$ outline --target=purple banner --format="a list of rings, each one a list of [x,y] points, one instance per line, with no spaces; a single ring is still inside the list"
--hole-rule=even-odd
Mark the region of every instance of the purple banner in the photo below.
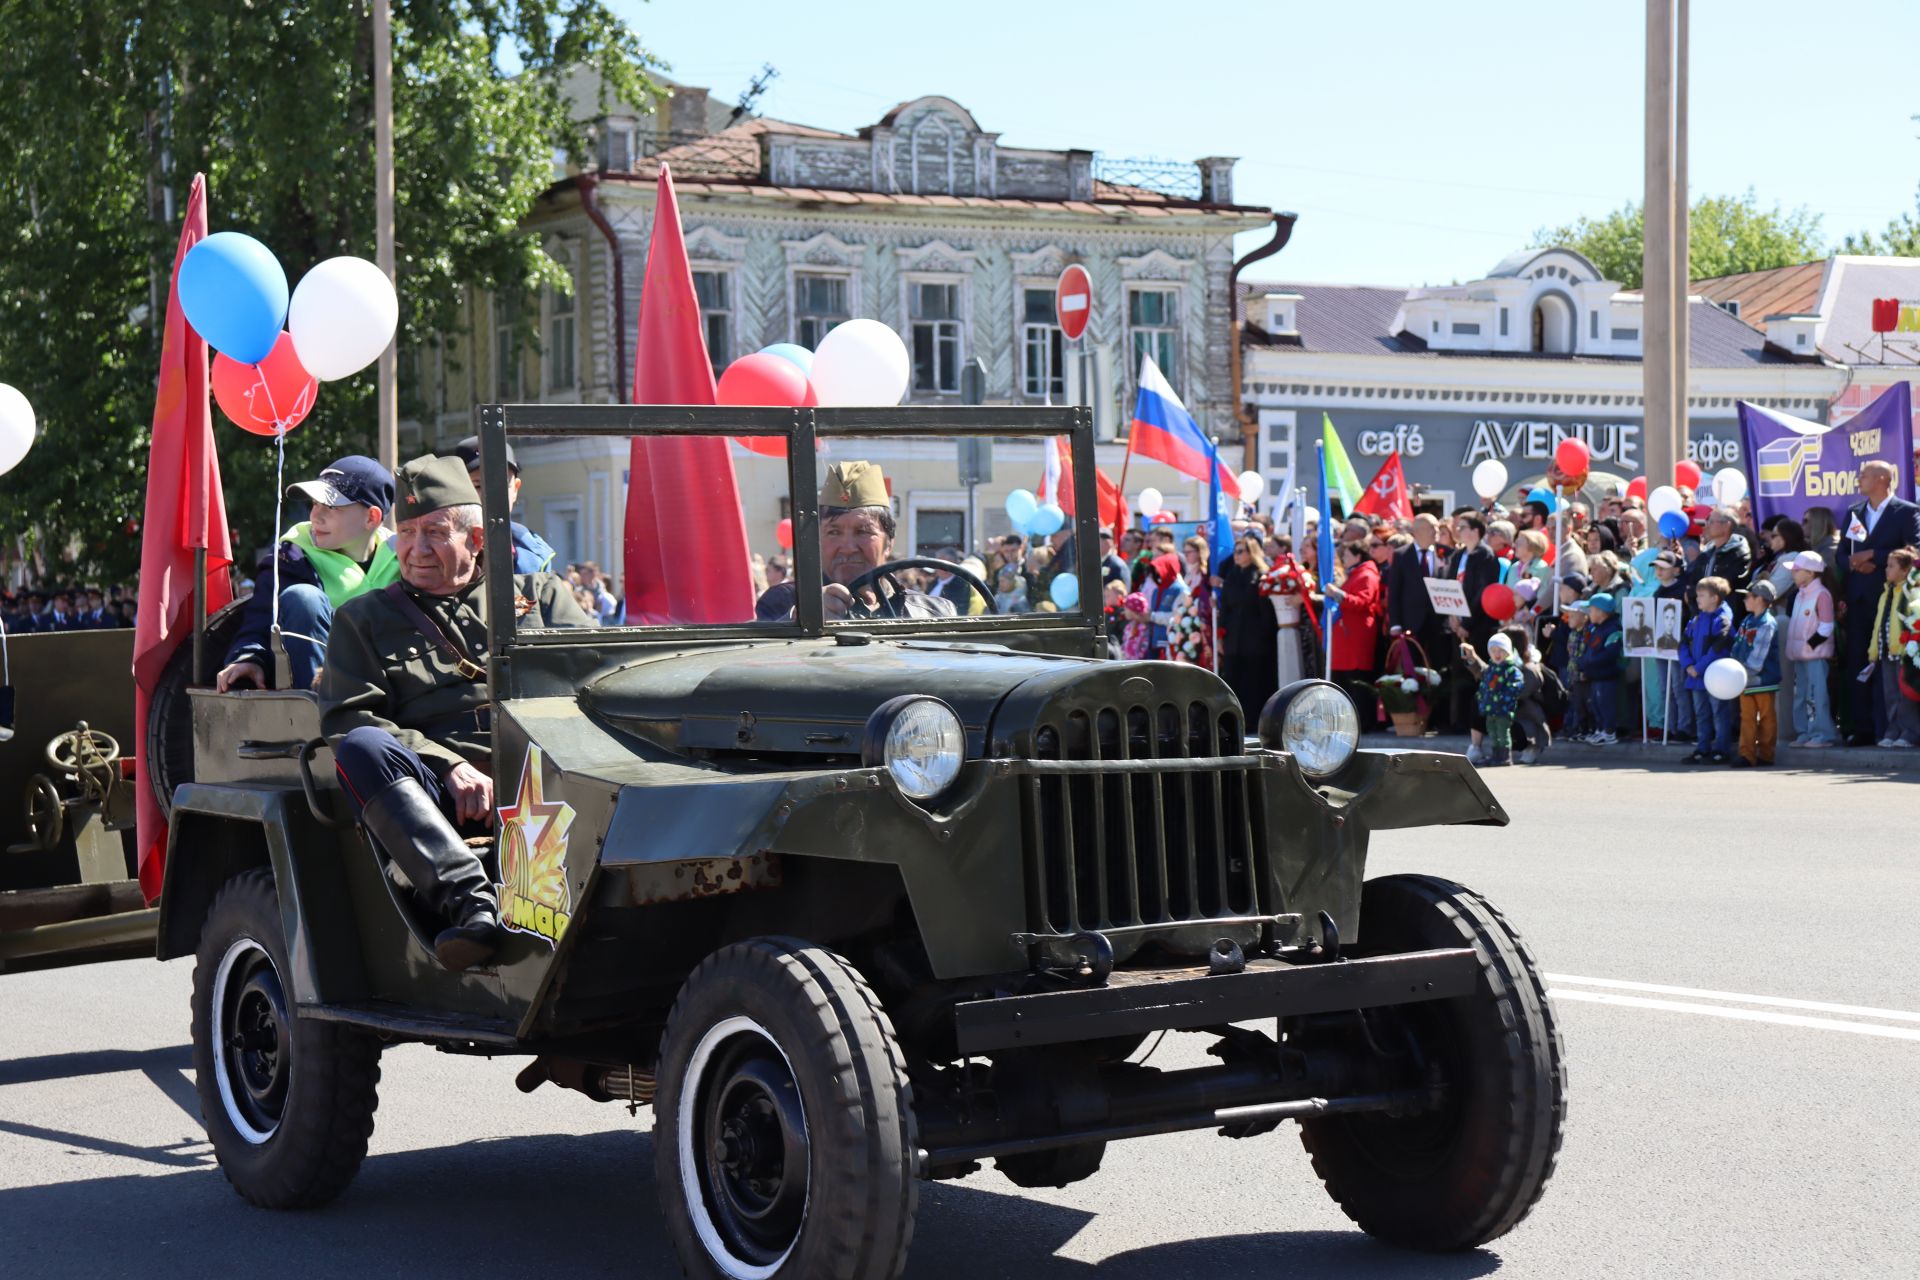
[[[1892,463],[1898,477],[1895,494],[1912,502],[1915,493],[1911,391],[1908,382],[1895,382],[1858,414],[1840,426],[1831,427],[1740,401],[1738,414],[1750,477],[1755,522],[1780,514],[1804,523],[1808,509],[1821,505],[1834,513],[1838,526],[1847,507],[1857,499],[1859,465],[1875,459]]]

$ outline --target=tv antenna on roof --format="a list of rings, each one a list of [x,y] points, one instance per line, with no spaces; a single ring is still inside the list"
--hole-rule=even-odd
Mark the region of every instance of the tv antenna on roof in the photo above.
[[[770,63],[764,63],[761,69],[753,78],[747,90],[742,94],[739,102],[732,111],[728,121],[729,127],[751,111],[752,106],[765,91],[772,80],[778,77],[778,70]]]

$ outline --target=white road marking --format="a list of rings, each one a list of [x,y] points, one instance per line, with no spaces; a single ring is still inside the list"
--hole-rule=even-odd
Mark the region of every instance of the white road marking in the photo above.
[[[1759,1009],[1737,1008],[1679,1001],[1661,1000],[1596,991],[1582,991],[1563,988],[1550,988],[1548,994],[1555,999],[1581,1001],[1618,1006],[1684,1013],[1881,1037],[1920,1041],[1920,1029],[1806,1016]]]
[[[1781,997],[1773,997],[1632,981],[1545,974],[1545,980],[1552,983],[1746,1004],[1752,1004],[1844,1016],[1920,1023],[1920,1013]]]

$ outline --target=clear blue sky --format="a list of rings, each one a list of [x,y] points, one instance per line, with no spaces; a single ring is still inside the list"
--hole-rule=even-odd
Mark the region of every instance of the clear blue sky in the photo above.
[[[763,61],[781,72],[758,107],[766,115],[847,131],[872,122],[896,102],[934,92],[955,98],[1008,145],[1090,148],[1115,157],[1237,155],[1236,198],[1302,214],[1290,247],[1254,271],[1262,279],[1404,285],[1474,279],[1539,229],[1615,208],[1642,193],[1643,6],[1632,0],[1321,3],[1142,3],[1137,0],[977,0],[940,4],[843,0],[806,4],[760,0],[614,0],[675,78],[734,101]],[[1912,74],[1920,37],[1920,2],[1864,0],[1836,11],[1800,0],[1693,0],[1690,179],[1693,196],[1754,190],[1764,203],[1817,212],[1829,242],[1914,209],[1920,159],[1920,78]]]

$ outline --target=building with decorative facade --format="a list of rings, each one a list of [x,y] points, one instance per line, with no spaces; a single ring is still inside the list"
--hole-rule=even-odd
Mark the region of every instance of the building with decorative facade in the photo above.
[[[1491,457],[1503,461],[1516,484],[1542,476],[1558,439],[1573,434],[1590,445],[1597,475],[1626,479],[1642,471],[1641,296],[1601,277],[1591,262],[1571,249],[1525,250],[1501,262],[1482,280],[1456,286],[1414,289],[1335,285],[1241,283],[1244,398],[1258,426],[1256,465],[1276,490],[1310,474],[1323,413],[1334,422],[1364,483],[1383,459],[1398,449],[1408,481],[1434,507],[1475,501],[1469,478],[1474,465]],[[1709,469],[1741,463],[1736,401],[1745,400],[1820,421],[1847,384],[1847,371],[1783,330],[1761,332],[1695,296],[1689,310],[1689,454]]]
[[[1233,439],[1230,354],[1232,237],[1270,221],[1270,211],[1233,202],[1233,159],[1210,156],[1186,167],[1175,190],[1109,180],[1093,152],[1007,146],[953,99],[915,98],[852,134],[738,114],[697,88],[677,87],[656,113],[612,111],[596,120],[599,170],[560,175],[527,221],[576,286],[527,301],[472,297],[467,330],[410,355],[414,402],[426,411],[402,426],[405,447],[429,447],[470,433],[472,406],[489,401],[606,402],[625,401],[660,164],[673,172],[709,350],[716,367],[777,341],[813,347],[835,323],[860,315],[895,327],[913,356],[911,403],[962,403],[962,370],[980,360],[986,404],[1094,403],[1103,440],[1118,440],[1141,354],[1152,354],[1202,425]],[[627,452],[624,441],[578,440],[523,450],[522,517],[545,533],[564,559],[594,559],[618,573]],[[978,491],[979,529],[943,497],[936,532],[902,509],[904,546],[971,545],[992,532],[1006,490],[1032,485],[1040,467],[1011,444],[994,482]],[[1085,386],[1054,318],[1054,283],[1068,263],[1082,263],[1094,284]],[[1150,464],[1137,464],[1128,488],[1163,483],[1174,510],[1185,510],[1190,484]],[[748,532],[763,550],[781,510],[755,510],[749,493]],[[907,476],[897,488],[952,491],[952,478]],[[1123,445],[1105,443],[1101,463],[1117,472]]]

